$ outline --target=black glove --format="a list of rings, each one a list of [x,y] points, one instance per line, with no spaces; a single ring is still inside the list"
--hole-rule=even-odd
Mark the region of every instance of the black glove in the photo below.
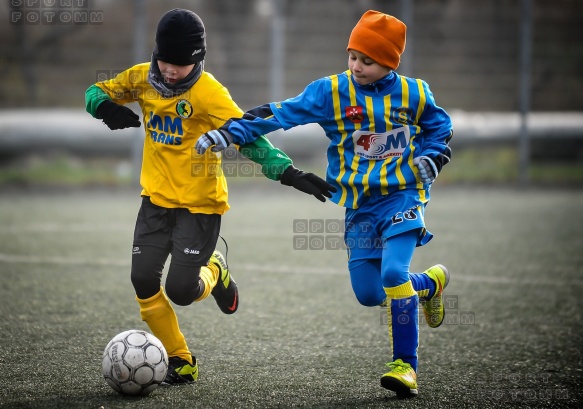
[[[98,106],[96,114],[97,118],[102,119],[105,124],[112,130],[134,127],[140,127],[141,125],[139,120],[139,116],[130,109],[126,107],[109,100],[105,100]]]
[[[308,194],[313,195],[322,202],[326,201],[325,197],[332,198],[332,193],[337,191],[336,188],[324,180],[312,173],[306,173],[296,168],[291,164],[283,173],[280,180],[283,185],[292,186],[296,189]]]

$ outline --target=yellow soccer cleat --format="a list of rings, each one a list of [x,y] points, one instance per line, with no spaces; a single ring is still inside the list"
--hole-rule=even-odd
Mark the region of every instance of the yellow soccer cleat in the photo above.
[[[179,357],[169,357],[168,371],[162,385],[169,385],[190,384],[197,380],[198,376],[198,364],[195,356],[192,354],[192,360],[193,364],[191,364],[186,360]]]
[[[230,273],[225,259],[221,252],[216,249],[208,262],[211,263],[218,267],[220,272],[218,280],[216,285],[211,292],[217,304],[223,313],[228,314],[233,314],[237,310],[239,302],[238,287]]]
[[[416,377],[416,373],[410,364],[404,362],[400,359],[398,359],[393,362],[387,363],[386,366],[388,366],[392,369],[381,377],[381,386],[389,390],[396,392],[397,396],[401,398],[412,397],[416,396],[418,393]]]
[[[449,282],[450,275],[447,269],[442,265],[438,264],[430,268],[423,273],[427,274],[436,284],[436,289],[435,293],[431,299],[421,301],[423,308],[425,319],[429,327],[436,328],[440,326],[444,319],[444,314],[443,291]]]

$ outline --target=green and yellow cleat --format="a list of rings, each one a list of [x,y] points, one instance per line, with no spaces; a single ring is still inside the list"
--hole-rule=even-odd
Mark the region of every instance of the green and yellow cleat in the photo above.
[[[445,289],[449,282],[450,275],[447,269],[442,265],[438,264],[426,270],[424,273],[428,275],[436,284],[436,291],[432,298],[420,301],[423,307],[425,319],[429,327],[436,328],[440,326],[444,319],[444,314],[443,291]]]
[[[388,366],[392,369],[381,377],[381,386],[396,393],[399,398],[415,397],[418,394],[416,374],[410,364],[404,362],[400,359],[398,359],[393,362],[387,363],[386,366]]]
[[[216,249],[208,262],[218,266],[220,273],[219,278],[215,287],[211,293],[222,312],[226,314],[233,314],[237,310],[239,302],[238,289],[237,285],[230,273],[225,259],[221,252]]]
[[[192,359],[193,364],[191,364],[186,360],[176,356],[169,357],[168,371],[162,385],[173,385],[188,384],[192,383],[198,379],[198,364],[195,356],[193,354]]]

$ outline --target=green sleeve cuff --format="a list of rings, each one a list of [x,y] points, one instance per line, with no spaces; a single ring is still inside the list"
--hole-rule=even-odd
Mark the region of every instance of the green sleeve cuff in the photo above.
[[[87,89],[85,93],[85,97],[86,111],[95,118],[102,119],[97,117],[97,108],[103,101],[112,99],[100,88],[94,84]]]
[[[240,146],[240,151],[242,155],[255,162],[261,165],[262,173],[268,178],[276,181],[280,180],[283,173],[293,162],[284,152],[274,147],[268,139],[262,135],[255,140],[254,142]]]

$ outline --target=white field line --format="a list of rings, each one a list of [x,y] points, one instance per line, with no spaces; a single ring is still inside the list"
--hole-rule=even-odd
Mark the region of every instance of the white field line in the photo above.
[[[100,266],[123,267],[131,267],[131,258],[124,259],[84,258],[49,256],[19,255],[5,254],[0,253],[0,263],[15,264],[40,264]],[[307,268],[303,266],[252,264],[239,264],[236,268],[238,272],[247,274],[260,273],[289,274],[318,275],[329,275],[348,276],[347,270],[343,268]],[[526,281],[522,279],[517,279],[505,277],[499,277],[472,275],[460,275],[454,276],[455,281],[477,283],[483,283],[517,285],[528,285],[561,286],[567,284],[571,286],[583,286],[583,280],[575,279],[568,280],[568,283],[562,280],[555,281],[547,280],[532,280]]]
[[[44,223],[20,224],[10,225],[4,226],[0,226],[0,233],[54,233],[63,232],[67,233],[72,232],[83,232],[110,231],[114,232],[123,231],[132,231],[134,226],[129,224],[109,223],[76,223],[70,224],[64,223],[60,223],[42,222]]]
[[[7,233],[81,233],[108,232],[127,232],[132,233],[134,228],[134,224],[125,222],[121,223],[73,223],[69,224],[65,223],[41,222],[37,223],[5,225],[0,226],[0,234]],[[257,237],[264,238],[286,239],[287,237],[279,230],[251,229],[239,230],[235,228],[222,234],[227,240],[231,237],[248,237],[253,238]],[[292,232],[292,225],[288,230]]]
[[[102,259],[96,258],[88,259],[84,259],[72,257],[46,256],[24,255],[18,255],[4,254],[0,253],[0,262],[15,264],[46,264],[69,265],[88,265],[111,266],[125,266],[129,267],[131,263],[131,257],[126,260]]]

